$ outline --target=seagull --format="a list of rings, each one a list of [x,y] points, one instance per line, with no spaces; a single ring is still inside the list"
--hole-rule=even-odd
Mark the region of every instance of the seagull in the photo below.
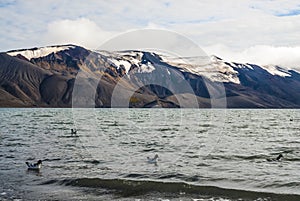
[[[275,158],[269,158],[266,160],[270,162],[275,161],[279,161],[282,160],[280,159],[284,157],[282,156],[284,155],[280,154]]]
[[[77,130],[75,129],[71,129],[71,135],[76,135],[77,134]]]
[[[147,157],[148,163],[155,164],[157,164],[158,155],[157,153],[154,157],[154,158]]]
[[[26,164],[28,168],[28,170],[40,170],[42,166],[42,161],[40,160],[36,163],[32,163],[26,162]]]

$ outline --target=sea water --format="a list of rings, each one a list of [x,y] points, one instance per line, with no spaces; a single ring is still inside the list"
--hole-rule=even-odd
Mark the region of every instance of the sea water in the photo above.
[[[300,115],[299,110],[225,109],[39,109],[18,109],[2,108],[0,112],[0,200],[300,200]],[[34,162],[41,159],[44,167],[38,172],[27,171],[25,161]],[[156,153],[159,157],[157,163],[147,163],[147,157],[152,158]],[[284,156],[283,160],[270,162],[265,159],[277,157],[280,153]],[[70,128],[78,129],[76,136],[71,134]]]

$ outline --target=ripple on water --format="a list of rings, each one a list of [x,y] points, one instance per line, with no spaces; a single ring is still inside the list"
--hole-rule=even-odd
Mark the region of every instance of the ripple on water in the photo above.
[[[218,116],[218,111],[208,110],[189,111],[182,116],[189,124],[183,124],[177,114],[178,110],[168,110],[168,117],[174,119],[165,119],[158,111],[155,121],[149,122],[150,115],[145,115],[151,110],[135,110],[135,118],[131,119],[139,126],[124,122],[128,120],[128,114],[116,109],[112,118],[102,109],[95,113],[96,118],[86,115],[75,123],[80,132],[77,138],[70,137],[69,128],[75,127],[72,121],[70,110],[64,109],[54,111],[43,109],[41,115],[38,109],[32,115],[32,110],[27,109],[20,116],[12,111],[3,118],[11,123],[0,124],[0,169],[8,175],[0,174],[0,185],[4,181],[6,186],[14,185],[13,181],[19,180],[20,191],[29,188],[32,192],[36,191],[37,181],[43,182],[50,178],[54,178],[60,181],[64,178],[69,177],[76,180],[68,181],[70,186],[101,185],[108,187],[116,185],[126,192],[129,181],[120,181],[123,177],[135,180],[157,180],[158,182],[133,181],[131,184],[138,186],[140,183],[150,189],[163,189],[172,191],[176,187],[176,192],[207,192],[207,188],[194,186],[184,187],[188,182],[198,185],[204,185],[208,183],[213,186],[220,186],[228,188],[241,188],[248,192],[250,188],[259,194],[258,190],[280,193],[300,194],[298,181],[299,175],[299,126],[297,122],[299,118],[295,111],[287,119],[285,115],[290,111],[283,110],[279,111],[273,110],[264,111],[260,110],[229,110],[225,126],[221,127],[219,121],[211,121],[210,117]],[[24,160],[35,161],[41,157],[44,161],[41,178],[34,175],[28,175],[20,174],[21,164],[25,167]],[[157,166],[146,164],[146,156],[153,156],[157,152],[160,158]],[[274,156],[282,152],[285,159],[281,162],[267,163],[265,159]],[[59,182],[50,181],[47,185],[63,187]],[[102,177],[116,179],[112,181],[101,180]],[[223,192],[227,190],[213,189],[212,192]],[[169,184],[170,181],[182,182],[182,184]],[[10,122],[10,118],[16,118],[16,122]],[[89,140],[97,141],[89,145]],[[44,130],[51,130],[46,135]],[[222,137],[217,137],[222,131]],[[27,183],[32,183],[32,189]],[[1,110],[0,117],[4,115]]]

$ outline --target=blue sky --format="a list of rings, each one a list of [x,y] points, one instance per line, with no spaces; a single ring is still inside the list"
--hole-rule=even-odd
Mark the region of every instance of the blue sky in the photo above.
[[[200,1],[192,0],[181,1],[177,0],[143,1],[136,0],[128,1],[98,1],[88,0],[84,1],[66,0],[57,1],[53,0],[28,0],[24,1],[18,0],[0,0],[0,51],[39,46],[70,43],[81,45],[88,48],[97,48],[105,41],[126,31],[147,28],[154,28],[170,30],[184,35],[194,41],[207,52],[227,59],[251,62],[255,61],[265,64],[275,62],[293,67],[300,63],[299,49],[300,45],[300,2],[292,0],[203,0]]]
[[[300,15],[300,8],[295,9],[297,10],[289,10],[288,12],[278,13],[275,15],[280,17],[289,16],[293,16]]]

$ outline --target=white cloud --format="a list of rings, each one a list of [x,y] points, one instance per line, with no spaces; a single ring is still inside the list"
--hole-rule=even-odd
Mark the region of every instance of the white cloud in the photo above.
[[[245,16],[233,19],[228,19],[196,24],[176,24],[170,27],[172,29],[185,34],[195,40],[199,45],[204,46],[219,44],[223,44],[234,49],[245,48],[256,45],[290,46],[300,45],[300,16],[277,17],[261,13],[256,13],[255,11],[249,16]]]
[[[247,56],[242,52],[253,55],[255,51],[248,53],[252,49],[259,49],[264,46],[266,58],[273,58],[272,63],[277,62],[285,63],[290,66],[299,61],[298,54],[290,52],[290,47],[294,49],[300,46],[300,15],[295,15],[300,11],[299,2],[290,0],[274,0],[270,1],[252,0],[237,1],[233,0],[220,1],[216,0],[186,0],[158,1],[146,0],[142,1],[134,0],[129,3],[125,1],[72,1],[68,0],[61,2],[51,0],[37,1],[24,1],[19,0],[6,4],[0,4],[0,36],[1,50],[6,50],[14,48],[20,48],[62,43],[73,43],[90,48],[96,48],[103,42],[120,33],[141,28],[157,28],[175,31],[192,39],[201,47],[216,47],[220,44],[228,50],[214,48],[215,53],[222,57],[240,54],[239,58],[252,59],[247,62],[258,61],[266,63],[270,61]],[[283,57],[279,57],[280,61],[272,56],[275,53],[266,47],[280,51],[282,56],[284,50],[290,57],[289,62]],[[294,16],[277,17],[281,15],[292,15]]]
[[[252,8],[262,10],[267,13],[278,15],[290,13],[290,11],[300,9],[299,3],[298,1],[288,0],[263,1],[259,0],[255,0],[250,4]]]
[[[74,44],[83,46],[89,48],[94,49],[100,46],[103,42],[111,37],[115,33],[102,30],[96,23],[88,19],[84,18],[82,18],[75,20],[60,20],[52,22],[48,25],[47,32],[44,37],[44,40],[51,44]]]
[[[276,65],[283,66],[287,68],[298,70],[300,73],[300,46],[292,47],[279,47],[262,45],[258,45],[247,48],[241,51],[235,51],[223,45],[213,45],[215,46],[206,47],[205,50],[210,54],[214,54],[218,56],[221,56],[224,60],[245,63],[249,63],[261,65]]]

